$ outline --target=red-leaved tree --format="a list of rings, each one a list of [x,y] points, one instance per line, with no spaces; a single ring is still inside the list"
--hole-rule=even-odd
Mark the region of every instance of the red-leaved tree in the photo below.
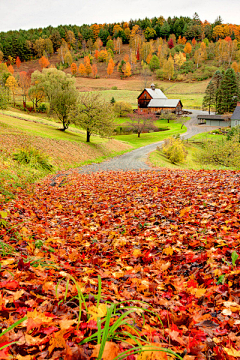
[[[137,132],[139,138],[142,132],[145,132],[151,130],[157,130],[157,128],[154,124],[154,123],[156,120],[156,116],[152,113],[146,113],[142,112],[138,109],[137,111],[131,114],[128,114],[129,119],[131,119],[127,122],[127,126],[128,124],[132,130]]]

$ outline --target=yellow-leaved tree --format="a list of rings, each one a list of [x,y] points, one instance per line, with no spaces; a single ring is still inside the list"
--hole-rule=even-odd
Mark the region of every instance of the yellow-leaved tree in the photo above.
[[[163,73],[165,78],[169,80],[171,80],[174,74],[174,61],[171,55],[170,55],[167,61],[166,59],[163,65]]]
[[[12,93],[13,101],[15,107],[15,98],[16,90],[18,86],[18,84],[15,78],[12,75],[8,77],[6,82],[5,85]]]
[[[79,66],[79,69],[78,70],[81,76],[83,76],[85,73],[85,68],[84,64],[81,63]]]
[[[131,76],[131,66],[129,62],[127,62],[123,68],[124,76],[127,77]]]

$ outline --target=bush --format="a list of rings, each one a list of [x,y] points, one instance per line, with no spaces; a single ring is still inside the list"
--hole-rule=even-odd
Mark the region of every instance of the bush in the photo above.
[[[17,152],[13,154],[13,159],[17,161],[19,163],[24,165],[28,165],[33,168],[37,169],[41,169],[49,172],[53,170],[53,166],[50,164],[48,156],[42,153],[38,150],[34,148],[29,147],[27,148],[23,148],[21,149]]]
[[[183,162],[185,159],[187,155],[187,152],[185,148],[183,143],[180,138],[177,138],[171,137],[164,140],[164,143],[162,147],[162,151],[165,156],[170,160],[170,162],[174,164]]]
[[[195,155],[196,161],[202,164],[206,164],[221,165],[227,167],[234,167],[240,170],[240,157],[239,136],[233,138],[230,140],[219,140],[221,141],[207,140],[203,141],[202,147]]]
[[[185,61],[183,65],[181,67],[179,71],[182,74],[188,74],[189,72],[193,73],[196,67],[193,62],[194,61]]]
[[[115,90],[119,89],[116,87],[118,86],[114,86],[110,89]]]
[[[47,108],[45,104],[40,104],[36,110],[38,112],[45,113],[47,110]]]
[[[128,114],[133,112],[131,104],[127,102],[119,101],[114,104],[114,110],[116,114],[120,117],[124,117]]]
[[[157,70],[156,71],[156,75],[157,79],[164,80],[164,74],[163,69],[159,69]]]

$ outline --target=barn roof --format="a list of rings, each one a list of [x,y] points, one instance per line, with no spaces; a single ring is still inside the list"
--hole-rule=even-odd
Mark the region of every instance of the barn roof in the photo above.
[[[175,108],[178,104],[180,100],[181,103],[181,100],[179,99],[168,99],[166,98],[162,99],[156,98],[158,99],[154,99],[150,100],[150,101],[147,107],[152,107],[156,108],[158,107]]]
[[[156,89],[154,90],[151,88],[147,88],[144,90],[148,90],[147,91],[152,98],[153,99],[167,99],[167,98],[164,94],[160,89]]]
[[[145,90],[148,92],[152,99],[167,99],[167,98],[164,94],[160,89],[156,89],[154,90],[151,88],[145,88],[140,94],[138,97],[139,98]]]
[[[236,106],[236,107],[231,117],[231,120],[240,120],[240,106]]]

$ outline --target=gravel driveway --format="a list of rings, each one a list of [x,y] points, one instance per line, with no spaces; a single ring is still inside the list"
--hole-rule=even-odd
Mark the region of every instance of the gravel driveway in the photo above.
[[[79,173],[87,173],[105,171],[115,171],[120,170],[124,171],[131,170],[149,170],[153,169],[146,163],[147,159],[149,153],[155,150],[158,146],[162,144],[162,141],[161,141],[134,150],[125,154],[111,159],[98,164],[92,163],[94,164],[83,166],[78,169]],[[197,115],[204,114],[208,114],[208,112],[196,110],[188,110],[192,112],[191,118],[186,124],[187,128],[187,132],[180,136],[184,139],[187,139],[199,133],[209,131],[216,128],[216,127],[207,126],[203,125],[197,125]]]

